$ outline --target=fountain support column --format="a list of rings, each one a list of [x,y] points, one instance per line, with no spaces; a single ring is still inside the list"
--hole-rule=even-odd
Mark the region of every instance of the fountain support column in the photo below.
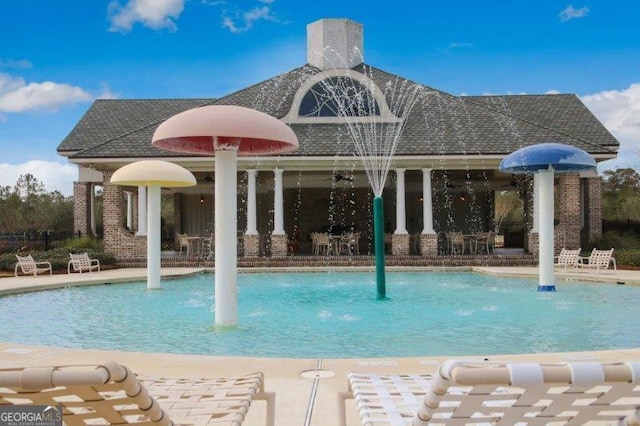
[[[236,192],[237,152],[237,147],[228,146],[229,149],[216,149],[215,156],[215,244],[215,325],[228,326],[235,325],[237,320],[237,196]]]
[[[161,186],[149,186],[147,193],[148,202],[147,217],[148,230],[147,241],[147,289],[161,289]]]
[[[539,186],[539,198],[540,206],[539,210],[540,214],[538,222],[539,228],[539,284],[538,291],[555,291],[553,257],[554,259],[554,171],[551,165],[547,171],[542,171],[537,173]]]
[[[373,201],[374,231],[374,245],[376,264],[376,277],[377,299],[380,300],[387,300],[386,293],[385,261],[384,225],[384,214],[383,201],[382,197],[376,196]]]

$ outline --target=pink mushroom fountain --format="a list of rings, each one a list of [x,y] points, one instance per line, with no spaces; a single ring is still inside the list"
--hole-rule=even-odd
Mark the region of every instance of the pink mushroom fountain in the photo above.
[[[247,108],[228,105],[213,105],[191,109],[170,117],[157,128],[152,139],[153,145],[165,150],[211,156],[215,158],[215,325],[234,326],[237,322],[237,156],[256,156],[283,153],[297,149],[298,143],[296,135],[286,124],[267,114]]]

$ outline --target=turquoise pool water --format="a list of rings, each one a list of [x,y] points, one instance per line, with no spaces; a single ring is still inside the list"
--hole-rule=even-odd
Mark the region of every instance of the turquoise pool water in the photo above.
[[[80,287],[10,296],[0,298],[0,341],[82,348],[93,348],[161,352],[272,357],[378,357],[446,355],[477,355],[592,350],[640,347],[640,322],[638,318],[640,287],[559,281],[557,293],[537,293],[537,280],[498,278],[472,273],[437,272],[387,273],[387,291],[390,301],[375,301],[375,278],[373,273],[329,273],[239,274],[238,328],[221,330],[213,326],[213,275],[201,275],[185,279],[164,281],[161,291],[147,291],[144,283]]]

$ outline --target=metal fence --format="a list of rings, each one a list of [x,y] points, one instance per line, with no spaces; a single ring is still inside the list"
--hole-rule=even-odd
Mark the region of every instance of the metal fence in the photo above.
[[[41,232],[36,232],[16,234],[0,234],[0,253],[8,253],[22,251],[45,251],[59,246],[69,239],[75,237],[73,233],[57,232],[43,231]]]
[[[612,232],[624,233],[628,231],[631,231],[639,235],[640,235],[640,220],[603,220],[602,223],[603,232],[614,231]]]

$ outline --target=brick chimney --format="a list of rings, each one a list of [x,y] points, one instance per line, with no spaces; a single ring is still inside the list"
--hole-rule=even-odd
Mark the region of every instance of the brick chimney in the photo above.
[[[307,59],[308,63],[322,70],[337,68],[353,68],[363,62],[363,25],[348,19],[322,19],[307,25]]]

